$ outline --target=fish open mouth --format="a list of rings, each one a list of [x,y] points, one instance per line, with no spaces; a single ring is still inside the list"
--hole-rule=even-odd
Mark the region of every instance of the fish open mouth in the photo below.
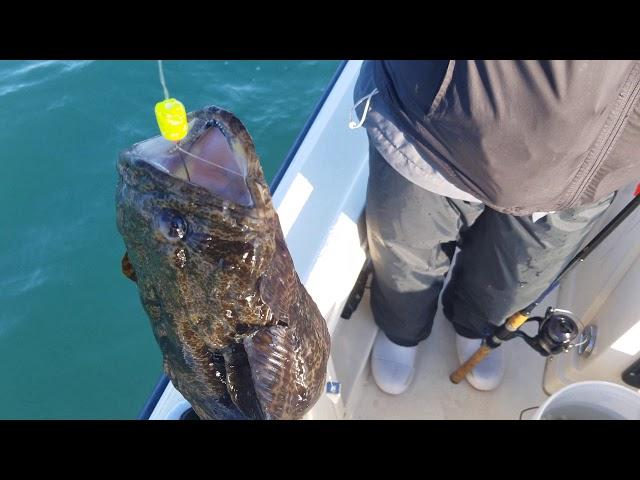
[[[253,201],[247,183],[248,160],[238,148],[233,148],[220,125],[212,119],[199,127],[194,127],[192,119],[190,123],[190,132],[185,139],[179,142],[172,142],[160,136],[138,143],[133,147],[137,155],[148,163],[176,178],[205,188],[225,200],[247,207],[253,206]],[[192,134],[193,129],[196,133]]]

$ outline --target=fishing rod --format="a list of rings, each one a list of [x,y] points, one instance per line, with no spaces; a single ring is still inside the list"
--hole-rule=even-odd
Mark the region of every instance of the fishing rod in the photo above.
[[[585,260],[587,256],[595,250],[640,204],[640,183],[634,194],[634,198],[573,258],[550,285],[530,304],[523,309],[510,316],[502,326],[498,327],[494,333],[484,338],[482,345],[472,356],[450,375],[450,380],[456,385],[463,379],[493,350],[497,348],[504,342],[518,336],[522,338],[535,350],[544,356],[565,352],[573,346],[571,342],[577,337],[579,330],[569,311],[549,307],[544,317],[536,317],[530,318],[531,313],[544,299],[551,292],[559,285],[561,281],[575,265]],[[532,337],[518,330],[526,321],[537,321],[539,325],[538,336]]]

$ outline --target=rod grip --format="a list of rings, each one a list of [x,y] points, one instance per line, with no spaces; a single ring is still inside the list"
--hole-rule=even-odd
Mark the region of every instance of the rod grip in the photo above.
[[[452,383],[457,384],[460,382],[491,352],[492,348],[485,344],[483,344],[471,357],[449,376]],[[509,317],[502,328],[507,333],[514,332],[527,321],[528,315],[521,312],[517,312],[510,317]]]
[[[470,358],[455,371],[449,377],[452,383],[457,384],[465,378],[468,373],[469,373],[490,353],[492,349],[486,345],[484,343]]]

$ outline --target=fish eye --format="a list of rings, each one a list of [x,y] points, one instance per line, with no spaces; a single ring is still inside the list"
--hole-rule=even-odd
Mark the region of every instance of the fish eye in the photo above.
[[[188,227],[186,220],[178,213],[174,211],[163,211],[159,220],[159,229],[166,238],[170,240],[177,240],[182,239],[187,235]]]

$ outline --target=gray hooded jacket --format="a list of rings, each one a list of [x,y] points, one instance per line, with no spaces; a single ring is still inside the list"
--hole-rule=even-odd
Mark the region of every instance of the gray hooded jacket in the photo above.
[[[514,215],[528,215],[538,212],[562,210],[594,202],[640,178],[640,61],[515,61],[499,60],[477,61],[365,61],[354,94],[356,101],[378,89],[378,93],[372,96],[364,125],[376,147],[393,167],[405,177],[419,185],[428,177],[429,189],[437,193],[440,179],[444,190],[458,189],[457,198],[477,199],[498,211]],[[357,108],[362,115],[363,103]]]

